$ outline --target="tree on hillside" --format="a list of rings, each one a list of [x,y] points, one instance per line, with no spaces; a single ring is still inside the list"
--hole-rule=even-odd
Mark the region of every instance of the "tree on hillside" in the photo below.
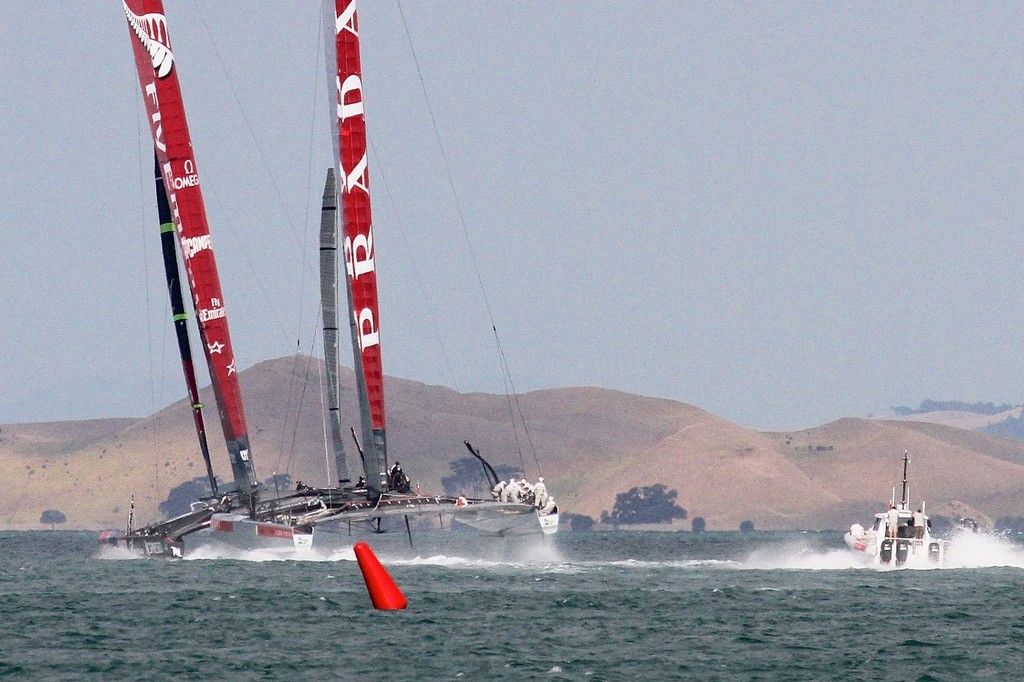
[[[171,489],[166,500],[158,504],[159,511],[167,517],[175,517],[190,511],[192,502],[202,497],[209,496],[211,492],[208,485],[208,480],[204,475],[185,482]]]
[[[495,467],[495,472],[501,481],[502,480],[507,481],[513,477],[519,478],[523,478],[523,474],[519,468],[509,465],[499,465]]]
[[[453,461],[449,464],[454,475],[441,478],[442,488],[447,495],[465,495],[476,496],[485,495],[491,491],[484,469],[479,460],[474,457],[463,457]],[[501,480],[508,480],[511,476],[521,476],[518,468],[507,465],[499,465],[495,467],[495,472]]]
[[[1010,416],[1004,420],[984,427],[980,429],[981,431],[1018,440],[1024,440],[1024,416],[1017,418]]]
[[[743,532],[750,532],[754,531],[754,525],[752,521],[748,520],[744,520],[739,526],[739,530]]]
[[[984,415],[996,415],[1018,407],[1010,404],[995,404],[991,402],[980,402],[970,403],[962,401],[939,401],[927,399],[922,401],[918,408],[903,406],[894,406],[890,408],[897,417],[903,417],[915,414],[923,414],[938,411],[954,411],[967,412]]]
[[[592,531],[595,522],[593,518],[588,515],[563,512],[560,515],[560,522],[568,522],[568,529],[572,532],[587,532]]]
[[[67,519],[64,513],[55,509],[49,509],[42,512],[40,519],[40,523],[51,525],[51,530],[53,530],[56,524],[64,524]]]
[[[656,484],[648,486],[635,487],[616,496],[616,501],[611,514],[602,510],[601,523],[615,525],[669,523],[674,519],[687,519],[687,511],[676,504],[676,499],[678,494],[676,490],[667,490],[665,484]]]
[[[441,478],[442,487],[445,493],[450,495],[471,494],[480,494],[486,487],[486,478],[479,461],[472,457],[463,457],[450,462],[450,468],[454,475]]]
[[[697,533],[702,533],[706,531],[706,520],[702,517],[694,517],[692,521],[691,528],[692,532]]]
[[[292,477],[286,473],[277,473],[265,480],[264,484],[267,490],[280,491],[290,491],[292,488]]]

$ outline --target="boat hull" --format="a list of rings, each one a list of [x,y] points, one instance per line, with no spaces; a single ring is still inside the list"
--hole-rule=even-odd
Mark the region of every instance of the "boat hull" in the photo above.
[[[856,534],[848,531],[844,537],[844,541],[851,550],[866,563],[870,565],[898,567],[932,567],[943,564],[946,542],[932,537],[924,538],[898,538],[880,537],[872,532]]]
[[[302,555],[313,548],[313,530],[300,528],[292,525],[256,520],[242,514],[220,513],[212,515],[208,528],[199,531],[188,537],[189,548],[207,545],[220,545],[243,551],[261,551],[288,556],[293,555]]]
[[[184,546],[182,542],[169,537],[165,537],[134,535],[126,535],[110,531],[101,534],[99,544],[100,548],[115,548],[119,550],[125,550],[134,555],[146,558],[163,558],[168,559],[181,558],[184,553]]]
[[[314,547],[314,527],[324,526],[327,533],[347,525],[350,532],[353,523],[369,523],[379,531],[381,519],[437,515],[484,533],[500,536],[552,535],[558,530],[558,513],[542,515],[533,505],[453,497],[426,496],[411,494],[390,494],[371,501],[362,492],[308,489],[302,492],[267,502],[254,518],[239,509],[204,507],[177,518],[141,529],[130,535],[107,531],[100,535],[100,545],[125,548],[136,555],[155,558],[179,558],[198,550],[229,551],[258,551],[285,558],[306,556]]]
[[[558,513],[540,515],[536,507],[525,503],[505,502],[458,497],[428,496],[409,494],[389,494],[377,500],[346,504],[337,509],[330,509],[311,514],[309,520],[318,525],[331,524],[338,525],[354,522],[397,517],[432,516],[448,517],[461,524],[485,533],[497,535],[546,535],[556,533],[558,526]]]
[[[520,536],[537,535],[539,529],[543,535],[550,535],[556,533],[558,528],[558,513],[540,516],[535,510],[525,513],[520,511],[497,508],[491,509],[470,509],[454,513],[452,517],[454,521],[482,532],[502,536]]]

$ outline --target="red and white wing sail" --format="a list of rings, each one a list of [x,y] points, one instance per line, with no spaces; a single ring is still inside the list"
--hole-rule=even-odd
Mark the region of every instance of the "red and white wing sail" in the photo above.
[[[203,201],[198,172],[190,138],[165,15],[161,0],[124,0],[124,7],[153,139],[189,284],[236,483],[243,493],[251,493],[257,483],[249,449],[247,429],[224,303]]]
[[[342,230],[345,266],[349,284],[354,350],[357,355],[356,370],[360,375],[365,396],[360,396],[363,409],[368,411],[371,434],[364,428],[363,447],[368,483],[373,490],[379,480],[386,489],[386,429],[377,280],[370,196],[370,181],[367,158],[367,140],[364,110],[356,0],[328,0],[333,6],[334,49],[327,52],[336,58],[335,86],[336,104],[335,150],[339,173],[339,191],[342,210]]]

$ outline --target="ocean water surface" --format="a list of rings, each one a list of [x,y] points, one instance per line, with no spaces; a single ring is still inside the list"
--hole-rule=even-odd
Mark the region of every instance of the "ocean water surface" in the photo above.
[[[333,546],[304,561],[276,560],[253,554],[168,561],[136,559],[97,551],[95,534],[63,531],[0,532],[0,675],[13,679],[86,680],[241,679],[538,680],[1015,680],[1024,678],[1024,543],[1011,539],[974,534],[954,537],[944,569],[884,570],[862,567],[844,548],[840,533],[561,533],[550,542],[505,540],[444,531],[414,533],[412,549],[403,533],[357,537],[335,536]],[[350,543],[365,538],[410,600],[404,612],[373,611]]]

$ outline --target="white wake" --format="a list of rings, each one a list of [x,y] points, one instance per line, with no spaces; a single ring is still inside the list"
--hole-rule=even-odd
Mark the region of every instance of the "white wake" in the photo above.
[[[1006,536],[962,531],[953,537],[946,550],[944,568],[1016,567],[1014,568],[1024,568],[1024,545]]]
[[[994,567],[1007,567],[1024,568],[1024,545],[1005,536],[971,532],[963,530],[950,537],[942,564],[914,564],[902,568],[914,570],[935,570]],[[752,570],[842,570],[863,568],[875,570],[894,570],[893,567],[867,564],[861,557],[845,547],[833,549],[810,548],[805,543],[791,542],[777,547],[761,548],[751,553],[745,560],[733,565],[737,568]]]

